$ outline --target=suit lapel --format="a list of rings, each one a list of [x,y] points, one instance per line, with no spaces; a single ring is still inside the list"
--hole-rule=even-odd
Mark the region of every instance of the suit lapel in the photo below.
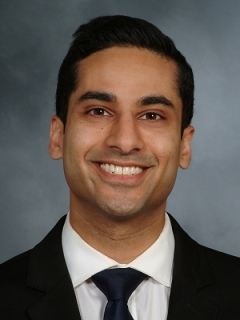
[[[29,309],[29,314],[32,320],[49,320],[56,319],[60,320],[73,319],[79,320],[80,318],[79,311],[77,305],[76,298],[70,281],[68,276],[63,277],[50,291],[46,293],[45,297]]]
[[[28,284],[29,287],[39,290],[45,293],[43,298],[31,307],[28,312],[32,320],[45,320],[56,319],[61,320],[70,319],[79,320],[80,317],[75,294],[73,288],[68,272],[62,249],[61,238],[62,228],[65,220],[64,216],[46,237],[34,248],[29,261]]]
[[[177,320],[181,319],[188,320],[211,320],[216,319],[218,308],[210,301],[204,298],[199,291],[201,289],[212,284],[213,284],[213,279],[209,269],[208,263],[203,250],[201,246],[199,245],[187,235],[173,218],[169,214],[171,221],[172,227],[175,239],[175,247],[174,260],[173,277],[169,305],[168,317],[167,320]]]

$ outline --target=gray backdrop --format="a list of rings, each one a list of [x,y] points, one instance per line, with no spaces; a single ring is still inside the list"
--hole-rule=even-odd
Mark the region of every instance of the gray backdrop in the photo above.
[[[68,190],[63,177],[61,161],[52,161],[47,153],[49,120],[54,111],[54,99],[57,71],[69,45],[72,33],[82,23],[97,15],[114,14],[124,14],[144,18],[154,23],[174,40],[178,48],[184,53],[194,70],[196,83],[196,95],[194,124],[196,128],[196,132],[193,144],[193,158],[191,167],[186,171],[180,171],[177,183],[168,203],[168,210],[172,213],[191,236],[203,244],[234,255],[240,256],[239,244],[240,240],[240,183],[240,106],[240,46],[239,31],[240,1],[206,0],[174,0],[139,1],[121,0],[53,0],[1,0],[0,73],[0,94],[1,98],[0,111],[0,206],[0,262],[34,246],[51,228],[58,218],[68,212]]]

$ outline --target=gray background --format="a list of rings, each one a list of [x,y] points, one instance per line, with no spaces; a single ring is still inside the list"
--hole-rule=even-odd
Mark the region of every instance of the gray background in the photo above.
[[[160,1],[98,0],[30,0],[1,0],[0,5],[1,18],[0,53],[0,181],[0,262],[32,247],[47,233],[58,219],[68,211],[68,190],[63,177],[61,161],[52,161],[47,153],[49,120],[54,111],[54,100],[57,72],[71,40],[71,35],[80,24],[97,15],[114,14],[124,14],[144,18],[154,23],[164,32],[173,38],[178,48],[184,53],[194,70],[196,83],[196,95],[194,124],[196,128],[196,132],[193,144],[193,158],[191,167],[186,171],[180,171],[176,185],[168,203],[168,210],[172,213],[191,236],[203,244],[222,251],[239,256],[240,228],[240,142],[240,106],[240,41],[239,37],[240,25],[240,1],[202,0]]]

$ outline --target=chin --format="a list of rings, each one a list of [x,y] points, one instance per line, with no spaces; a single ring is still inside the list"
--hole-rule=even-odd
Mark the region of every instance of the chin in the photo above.
[[[110,202],[111,203],[107,202],[101,204],[101,208],[104,213],[104,214],[113,219],[122,220],[126,220],[130,219],[139,215],[141,211],[139,204],[136,207],[136,202],[134,203],[128,203],[125,201],[112,201]]]

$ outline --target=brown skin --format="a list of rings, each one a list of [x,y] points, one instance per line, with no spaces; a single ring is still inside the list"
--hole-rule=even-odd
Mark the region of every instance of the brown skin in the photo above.
[[[80,62],[77,88],[70,98],[67,122],[65,128],[58,117],[54,116],[51,121],[49,152],[53,159],[63,158],[65,176],[70,189],[70,222],[74,230],[92,247],[120,263],[129,263],[142,253],[155,242],[163,229],[167,198],[173,188],[179,166],[185,169],[189,166],[191,158],[191,142],[194,130],[191,125],[185,129],[181,138],[182,103],[176,88],[176,67],[175,63],[147,50],[114,47],[93,54]],[[125,167],[134,166],[144,169],[141,173],[133,175],[118,175],[105,172],[99,165],[101,162]]]

